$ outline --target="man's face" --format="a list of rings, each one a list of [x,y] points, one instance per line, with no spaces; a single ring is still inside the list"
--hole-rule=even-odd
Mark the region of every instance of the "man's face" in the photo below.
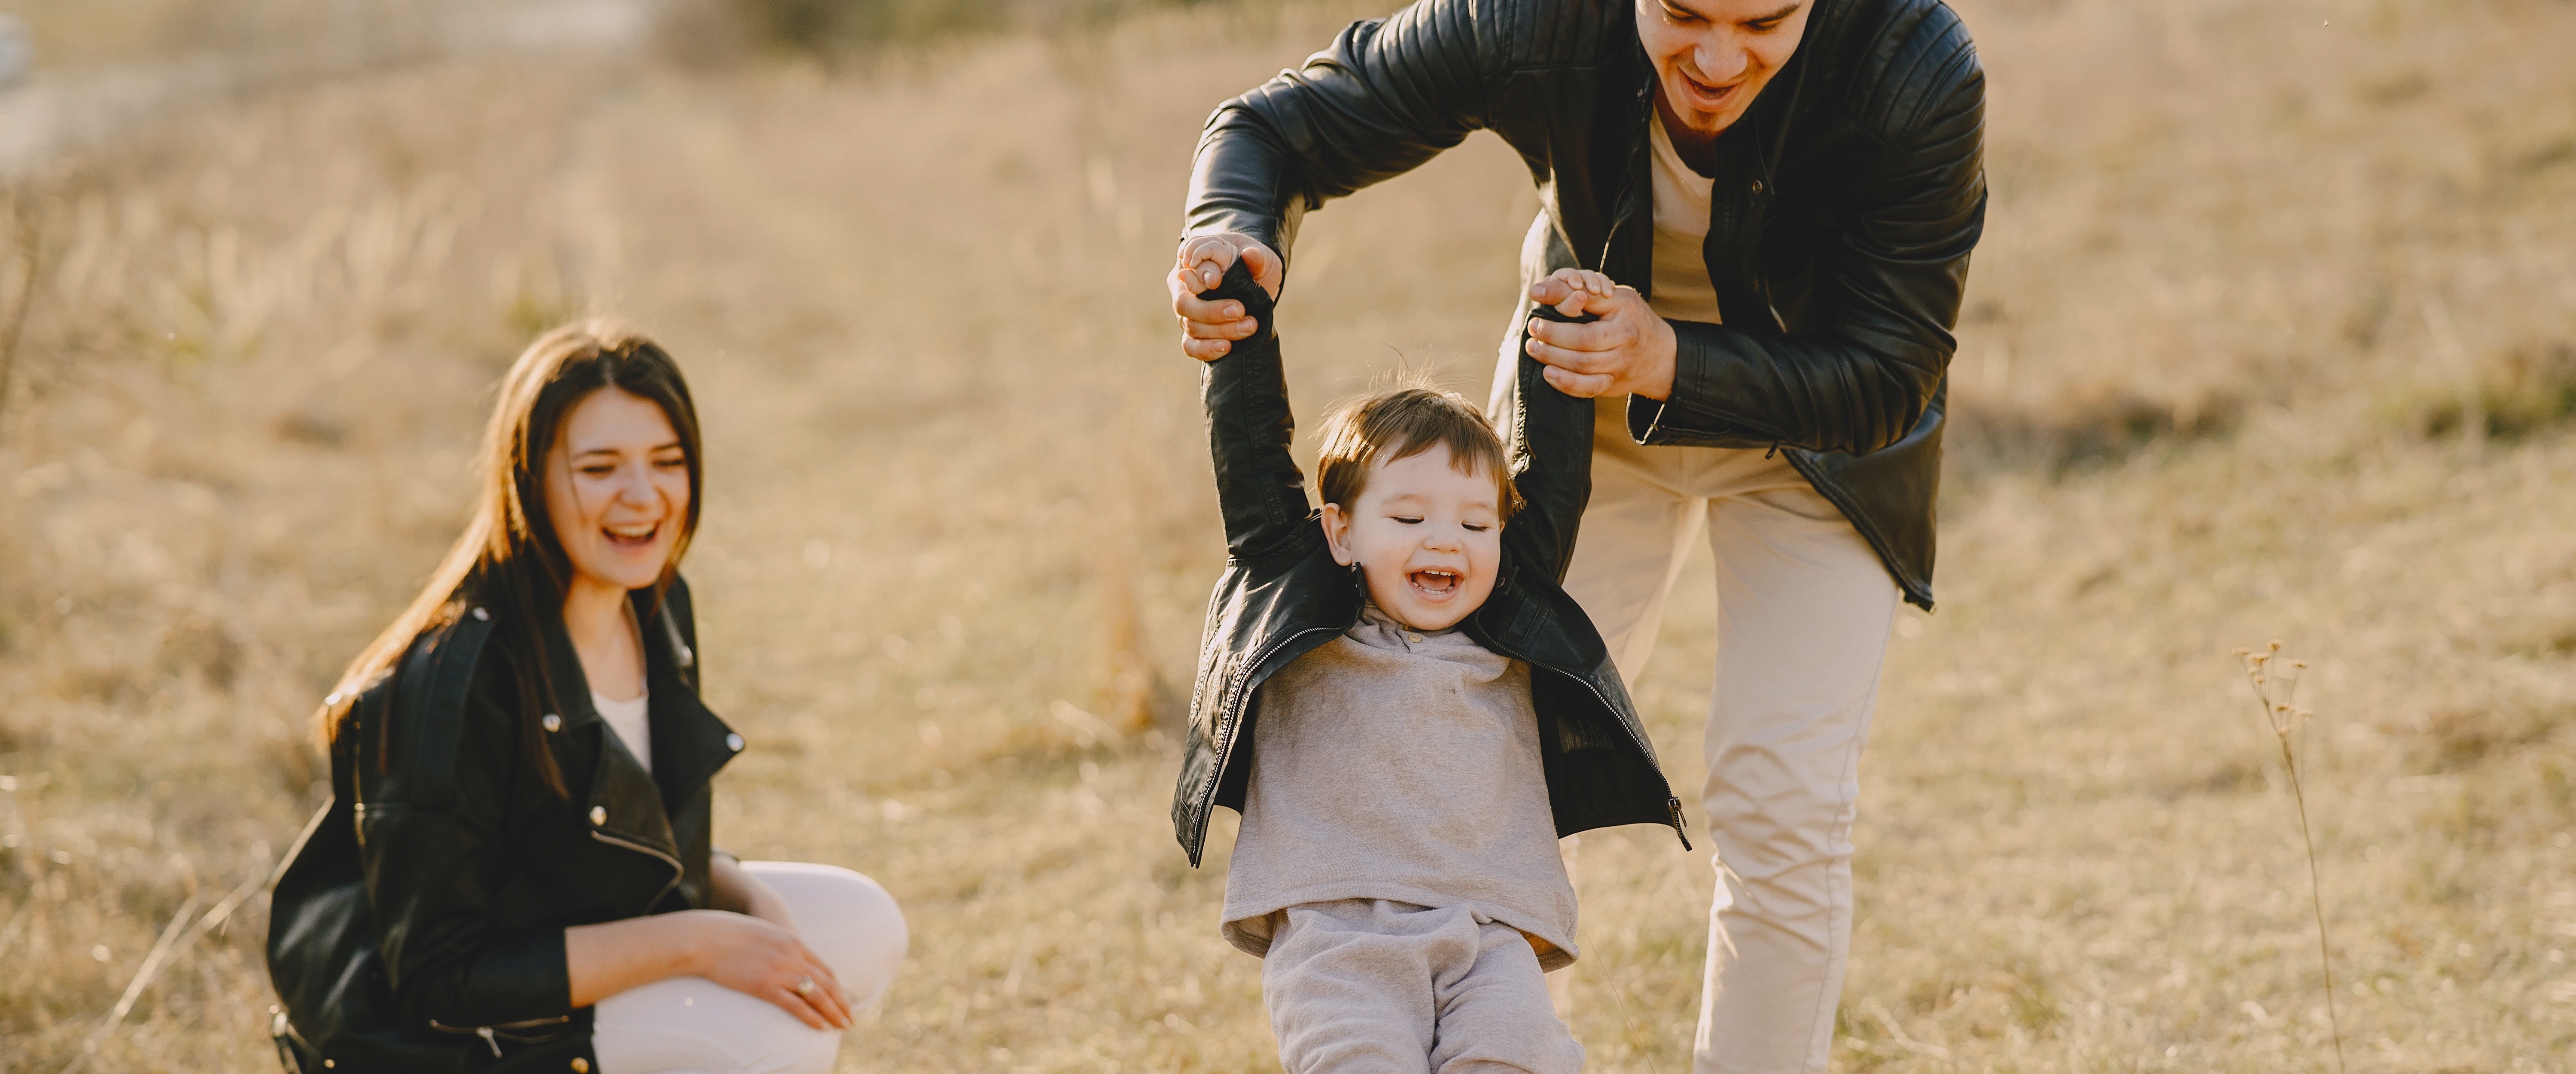
[[[1810,14],[1810,0],[1636,0],[1638,29],[1643,46],[1655,65],[1662,99],[1670,116],[1702,137],[1714,137],[1732,125],[1797,49]]]

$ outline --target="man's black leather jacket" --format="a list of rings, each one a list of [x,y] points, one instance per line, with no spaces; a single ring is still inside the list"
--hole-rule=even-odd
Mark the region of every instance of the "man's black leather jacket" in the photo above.
[[[1929,608],[1946,371],[1970,253],[1983,229],[1982,72],[1965,26],[1938,0],[1816,0],[1802,44],[1741,118],[1719,140],[1705,259],[1726,324],[1679,323],[1676,378],[1668,400],[1630,399],[1629,431],[1641,444],[1785,448],[1792,463],[1871,543],[1909,600]],[[1201,137],[1189,200],[1187,231],[1248,233],[1288,257],[1302,212],[1415,167],[1479,129],[1494,131],[1524,158],[1543,203],[1523,249],[1524,285],[1560,267],[1586,266],[1651,295],[1652,207],[1649,140],[1654,74],[1637,36],[1634,0],[1420,0],[1387,18],[1354,23],[1323,53],[1218,108]],[[1499,401],[1519,378],[1497,383]]]
[[[674,582],[657,611],[647,590],[633,597],[645,641],[654,768],[648,773],[597,714],[562,624],[506,624],[499,610],[466,603],[451,623],[423,634],[392,673],[353,704],[331,743],[333,799],[307,829],[274,893],[267,960],[284,1010],[276,1026],[281,1050],[300,1071],[433,1072],[562,1072],[594,1069],[589,1009],[572,1009],[563,938],[566,927],[707,906],[710,887],[710,780],[743,742],[698,700],[693,617],[685,583]],[[513,666],[539,644],[550,650],[555,699],[544,730],[525,726]],[[570,794],[560,798],[545,786],[532,758],[539,747],[551,752]]]
[[[1194,867],[1201,861],[1213,807],[1243,808],[1260,687],[1271,674],[1356,624],[1364,590],[1356,571],[1336,564],[1291,452],[1294,431],[1271,300],[1239,262],[1210,297],[1239,300],[1260,322],[1260,330],[1203,368],[1203,396],[1229,556],[1209,604],[1184,754],[1171,811],[1177,837]],[[1681,834],[1682,813],[1601,638],[1584,612],[1560,587],[1581,512],[1589,496],[1593,406],[1547,386],[1535,361],[1522,359],[1520,407],[1510,448],[1523,508],[1504,525],[1499,576],[1490,597],[1459,626],[1487,650],[1527,662],[1541,742],[1543,768],[1558,835],[1628,823],[1668,824]],[[1440,780],[1443,757],[1421,757],[1424,779]]]

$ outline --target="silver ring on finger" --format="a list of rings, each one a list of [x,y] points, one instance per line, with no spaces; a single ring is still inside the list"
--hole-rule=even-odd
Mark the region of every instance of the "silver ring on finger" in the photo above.
[[[792,990],[801,997],[809,997],[816,988],[816,983],[810,975],[800,976]]]

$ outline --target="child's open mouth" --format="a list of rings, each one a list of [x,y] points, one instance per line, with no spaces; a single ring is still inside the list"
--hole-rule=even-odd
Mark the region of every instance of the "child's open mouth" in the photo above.
[[[653,542],[658,530],[658,523],[603,527],[603,532],[612,545],[623,548],[638,549],[648,546]]]
[[[1414,587],[1431,595],[1444,597],[1455,592],[1461,580],[1459,575],[1445,570],[1431,569],[1412,572],[1408,578]]]

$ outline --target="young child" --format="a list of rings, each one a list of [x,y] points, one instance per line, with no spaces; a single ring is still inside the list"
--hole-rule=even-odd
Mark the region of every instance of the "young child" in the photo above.
[[[1318,468],[1322,510],[1311,510],[1289,449],[1293,434],[1270,299],[1239,263],[1209,297],[1239,301],[1261,327],[1203,370],[1203,390],[1230,556],[1211,603],[1175,810],[1176,833],[1195,866],[1215,805],[1242,812],[1221,927],[1230,943],[1264,959],[1264,991],[1284,1065],[1291,1074],[1333,1071],[1579,1071],[1584,1054],[1552,1011],[1542,974],[1576,960],[1576,903],[1555,840],[1589,828],[1632,823],[1681,824],[1681,813],[1596,630],[1559,585],[1588,488],[1592,403],[1561,395],[1523,358],[1521,408],[1509,448],[1474,408],[1453,394],[1409,387],[1358,399],[1327,418]]]

